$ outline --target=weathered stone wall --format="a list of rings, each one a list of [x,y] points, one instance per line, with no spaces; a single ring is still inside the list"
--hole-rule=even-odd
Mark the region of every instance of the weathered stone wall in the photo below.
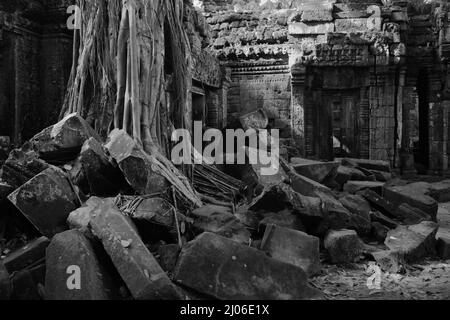
[[[71,65],[71,36],[65,25],[67,17],[65,4],[71,1],[54,1],[50,2],[40,1],[26,1],[22,2],[4,1],[0,7],[0,74],[4,75],[1,80],[0,99],[0,135],[10,136],[12,141],[17,145],[30,138],[44,127],[56,122],[63,101]]]

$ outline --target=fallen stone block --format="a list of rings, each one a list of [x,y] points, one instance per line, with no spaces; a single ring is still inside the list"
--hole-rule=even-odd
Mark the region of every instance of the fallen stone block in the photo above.
[[[392,251],[398,252],[407,262],[415,262],[425,257],[431,256],[436,253],[436,236],[439,227],[435,222],[423,222],[417,225],[409,226],[400,226],[396,229],[389,232],[385,242],[385,245]]]
[[[306,273],[300,268],[269,257],[261,251],[242,245],[223,237],[210,233],[204,233],[183,248],[173,277],[179,284],[220,300],[289,300],[312,299],[320,298],[320,292],[308,285]]]
[[[110,135],[106,146],[111,156],[118,164],[126,180],[133,189],[140,195],[146,195],[163,192],[168,188],[168,181],[161,175],[152,169],[152,163],[149,157],[142,148],[137,145],[133,138],[128,135],[124,130],[114,130]]]
[[[435,221],[438,209],[438,203],[434,199],[427,195],[423,193],[420,189],[410,185],[405,186],[401,186],[391,187],[384,188],[384,196],[387,200],[396,205],[399,206],[406,203],[413,207],[421,210],[430,216],[433,221]]]
[[[356,261],[360,256],[364,250],[364,246],[362,242],[355,231],[351,230],[346,230],[334,231],[334,230],[329,232],[325,239],[324,245],[329,255],[330,259],[332,263],[352,263]]]
[[[302,176],[293,172],[289,174],[291,181],[291,185],[293,190],[305,196],[314,197],[316,196],[316,192],[331,193],[331,190],[327,187],[315,181],[308,178]]]
[[[45,253],[50,241],[47,237],[42,237],[30,242],[23,247],[15,251],[6,257],[3,261],[4,265],[10,274],[22,270],[35,263],[45,258]]]
[[[273,258],[283,262],[292,264],[301,268],[310,276],[316,275],[321,270],[320,261],[320,240],[303,232],[273,225],[270,225],[266,228],[260,249]]]
[[[135,300],[176,299],[180,298],[179,294],[167,275],[162,269],[154,257],[142,241],[134,225],[130,219],[117,210],[114,205],[108,205],[97,208],[94,213],[90,225],[93,232],[101,241],[105,249]]]
[[[80,232],[76,230],[72,230],[56,235],[53,239],[47,250],[46,261],[46,273],[45,288],[47,300],[109,300],[116,297],[117,292],[109,275],[102,265],[97,257],[93,246],[87,238]]]
[[[79,207],[79,200],[65,174],[59,169],[55,167],[51,167],[36,176],[24,185],[12,193],[8,198],[36,228],[45,236],[49,238],[53,237],[54,235],[67,229],[66,221],[70,213]]]
[[[204,206],[206,207],[199,208],[193,211],[191,216],[194,220],[194,227],[204,232],[211,232],[244,244],[248,244],[251,238],[251,234],[247,229],[232,213],[222,210],[216,206]]]
[[[98,141],[102,141],[100,137],[90,126],[85,120],[76,114],[72,114],[67,116],[58,123],[44,130],[31,139],[30,141],[33,146],[33,148],[39,152],[40,157],[50,163],[57,164],[62,164],[75,159],[78,155],[85,141],[90,138],[94,138]]]
[[[340,201],[344,207],[352,213],[351,221],[350,225],[354,227],[356,231],[360,234],[369,234],[371,230],[371,221],[370,214],[371,210],[370,205],[362,196],[356,195],[349,195],[340,199]]]
[[[387,235],[390,230],[390,229],[381,223],[377,222],[373,222],[371,223],[372,231],[372,236],[380,243],[384,243],[384,242],[386,239]]]
[[[371,253],[371,254],[383,272],[387,272],[392,274],[396,274],[400,272],[404,263],[404,262],[401,256],[397,252],[393,251],[379,251]]]
[[[439,257],[445,260],[446,260],[450,259],[450,235],[442,236],[444,235],[438,235],[437,238],[437,249]]]
[[[367,176],[359,170],[358,170],[354,168],[340,165],[337,169],[335,178],[334,179],[339,186],[340,186],[341,191],[343,187],[348,181],[363,181],[367,180]]]
[[[2,262],[0,260],[0,301],[10,300],[11,296],[11,287],[10,276],[8,272]]]
[[[12,151],[2,167],[0,171],[0,180],[1,180],[11,186],[14,190],[18,188],[40,173],[49,168],[49,166],[46,162],[38,158],[38,154],[32,150],[29,149],[29,145],[25,144],[23,148]]]
[[[356,194],[361,191],[369,189],[379,194],[382,194],[385,183],[381,182],[369,181],[348,181],[344,186],[344,191],[349,193],[352,194]]]
[[[68,226],[72,229],[79,229],[84,231],[88,229],[90,221],[91,221],[93,213],[99,206],[105,205],[114,204],[115,199],[111,198],[104,199],[96,197],[91,197],[83,206],[72,212],[70,214],[67,220]]]
[[[423,221],[428,221],[431,219],[430,216],[425,213],[419,209],[413,207],[406,203],[400,205],[397,210],[396,213],[397,218],[401,221],[409,225],[419,224]]]
[[[325,179],[335,171],[336,171],[340,163],[336,162],[321,162],[315,161],[299,158],[292,158],[291,161],[292,166],[297,173],[305,177],[315,181],[319,183],[323,183]]]
[[[387,182],[392,180],[393,178],[393,177],[392,173],[381,171],[373,170],[369,170],[375,177],[376,180],[380,182]]]
[[[318,228],[313,234],[323,235],[330,230],[337,230],[349,228],[354,224],[355,220],[353,220],[353,214],[342,205],[342,203],[331,195],[319,192],[316,192],[317,196],[321,199],[322,203],[323,216],[324,216],[323,220]]]
[[[376,210],[370,212],[371,220],[373,222],[377,222],[385,226],[390,229],[392,229],[398,227],[400,223],[392,219],[391,219],[380,212]]]
[[[373,170],[391,173],[391,167],[389,162],[387,161],[377,160],[363,159],[359,159],[345,158],[343,159],[342,160],[342,164],[348,166],[360,167],[363,168],[367,170]]]
[[[114,196],[120,193],[121,188],[126,184],[120,169],[112,164],[103,149],[103,147],[95,138],[91,138],[84,143],[79,156],[71,172],[72,181],[81,188],[84,193],[92,195],[105,197],[110,196]]]
[[[358,194],[364,197],[371,205],[374,209],[380,211],[382,214],[391,218],[397,218],[398,216],[397,210],[397,206],[384,198],[377,193],[371,190],[364,190],[358,193]]]

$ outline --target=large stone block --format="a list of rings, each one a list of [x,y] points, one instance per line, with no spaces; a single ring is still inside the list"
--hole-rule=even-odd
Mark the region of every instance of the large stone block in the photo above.
[[[20,248],[9,255],[2,261],[9,273],[13,273],[24,269],[40,260],[45,258],[45,253],[50,241],[47,237],[40,237]]]
[[[439,226],[433,222],[423,222],[419,224],[411,226],[400,226],[396,229],[389,232],[386,239],[385,244],[390,250],[398,253],[408,262],[415,262],[425,257],[433,255],[436,253],[436,236]]]
[[[383,187],[386,186],[384,182],[362,181],[348,181],[344,186],[344,191],[347,192],[351,194],[355,194],[363,190],[369,189],[370,190],[374,191],[379,194],[382,194]]]
[[[87,238],[77,230],[72,230],[56,235],[53,239],[47,250],[46,261],[46,273],[45,288],[47,300],[107,300],[115,298],[117,291],[109,275],[97,257],[93,246]],[[70,285],[80,285],[75,288],[71,288]],[[78,284],[76,278],[77,274],[80,278]],[[69,278],[73,276],[73,281]]]
[[[378,160],[362,159],[345,158],[341,160],[341,161],[343,165],[363,168],[367,170],[372,170],[384,172],[389,172],[390,174],[391,170],[390,163],[387,161]]]
[[[124,130],[114,130],[110,135],[106,147],[113,159],[117,162],[127,181],[138,194],[145,195],[152,194],[161,192],[167,189],[168,183],[166,179],[158,173],[153,170],[151,161],[149,157],[140,146],[137,145],[133,138],[128,135]]]
[[[95,138],[91,138],[84,143],[79,156],[71,172],[72,181],[82,189],[85,194],[105,197],[117,195],[126,183],[118,167],[113,164],[103,149],[103,147]]]
[[[36,176],[24,185],[12,193],[8,198],[36,228],[45,236],[51,238],[56,234],[67,229],[66,221],[70,213],[79,207],[79,200],[66,176],[63,171],[55,167],[51,167]]]
[[[321,296],[320,292],[308,286],[307,275],[302,269],[291,264],[285,263],[269,257],[262,252],[211,233],[205,233],[184,247],[177,265],[174,276],[175,280],[184,286],[199,292],[221,300],[286,300],[315,299]]]
[[[292,264],[301,268],[310,276],[317,274],[320,270],[320,239],[306,234],[306,233],[287,228],[277,226],[273,225],[269,225],[266,229],[261,245],[261,250],[267,253],[271,257],[283,262]]]
[[[435,220],[437,215],[438,207],[438,203],[431,197],[423,193],[423,190],[412,185],[402,186],[390,187],[384,188],[384,197],[390,202],[399,206],[404,203],[406,203],[413,207],[420,209],[431,217],[431,219]]]
[[[194,218],[194,227],[201,230],[203,232],[211,232],[231,239],[240,243],[247,244],[249,243],[251,236],[245,225],[240,222],[238,218],[224,208],[210,205],[196,209],[192,213],[192,218]]]
[[[105,249],[134,298],[140,300],[178,299],[180,297],[175,287],[160,266],[155,258],[142,241],[132,221],[116,209],[114,205],[105,205],[96,209],[93,215],[90,225],[93,232],[101,241]]]
[[[339,164],[338,162],[321,162],[304,159],[299,158],[295,158],[290,160],[293,167],[296,172],[303,176],[313,180],[319,183],[323,183],[326,178],[334,171],[338,168]]]
[[[90,126],[85,120],[76,114],[72,114],[67,116],[58,123],[46,129],[34,137],[30,141],[35,149],[39,152],[41,158],[50,162],[66,162],[75,159],[78,155],[85,141],[92,137],[101,142],[100,136]]]
[[[351,230],[346,230],[334,231],[334,230],[329,232],[325,239],[324,244],[325,248],[329,255],[331,262],[336,263],[351,263],[356,261],[361,254],[364,248],[363,243],[360,239],[355,231]]]

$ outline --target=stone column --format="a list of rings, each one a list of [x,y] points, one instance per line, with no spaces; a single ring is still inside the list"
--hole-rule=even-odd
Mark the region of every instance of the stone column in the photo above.
[[[305,121],[305,92],[306,70],[305,66],[294,66],[291,70],[292,78],[291,82],[292,84],[291,121],[292,131],[292,135],[302,151],[303,156],[306,156]]]

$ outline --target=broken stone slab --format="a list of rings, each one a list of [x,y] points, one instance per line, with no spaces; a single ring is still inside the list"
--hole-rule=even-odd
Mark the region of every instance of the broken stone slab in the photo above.
[[[193,210],[191,216],[194,220],[194,227],[202,232],[209,232],[217,234],[243,244],[248,244],[251,238],[251,233],[247,230],[246,226],[239,221],[233,214],[228,212],[228,208],[221,209],[221,207],[215,206],[206,206]]]
[[[344,186],[344,191],[349,193],[351,194],[355,194],[363,190],[369,189],[379,194],[382,194],[384,185],[386,184],[384,182],[364,181],[348,181]]]
[[[114,198],[110,198],[104,199],[96,197],[91,197],[83,206],[74,211],[69,214],[67,221],[68,226],[72,229],[78,229],[84,231],[88,229],[90,221],[91,221],[93,213],[99,206],[106,205],[110,205],[114,204],[115,200]]]
[[[281,184],[288,180],[288,176],[281,166],[280,166],[275,174],[264,174],[263,170],[267,170],[270,166],[259,164],[249,164],[244,166],[242,174],[242,179],[247,185],[254,186],[259,186],[263,188],[269,188],[272,186]],[[258,152],[256,149],[250,148],[246,148],[247,159],[249,159]]]
[[[331,189],[315,181],[294,172],[290,172],[289,174],[291,181],[291,185],[293,190],[305,196],[314,197],[316,196],[316,192],[331,193]]]
[[[308,276],[314,276],[321,270],[320,261],[320,242],[319,238],[312,236],[300,231],[273,225],[267,225],[260,249],[268,254],[268,256],[286,263],[289,263],[301,268],[306,272]]]
[[[392,219],[391,219],[380,212],[376,210],[372,210],[370,214],[372,223],[373,222],[377,222],[380,223],[390,229],[393,229],[399,226],[400,223]]]
[[[32,150],[28,149],[31,147],[27,144],[25,144],[22,149],[17,149],[12,151],[0,171],[0,180],[1,180],[11,186],[14,190],[18,188],[40,173],[49,168],[49,165],[44,161],[38,158],[38,154]]]
[[[161,175],[152,169],[152,163],[148,156],[142,148],[138,146],[132,137],[122,130],[114,130],[110,135],[106,147],[110,155],[118,164],[126,180],[133,189],[140,195],[146,195],[164,192],[168,187],[168,181]]]
[[[8,272],[2,262],[1,260],[0,263],[0,301],[10,300],[11,296],[11,285],[10,276]]]
[[[342,165],[337,168],[336,174],[334,178],[335,182],[339,185],[340,189],[341,190],[342,190],[345,184],[349,181],[363,181],[367,180],[367,176],[359,170],[356,169],[351,167],[343,166]]]
[[[321,293],[308,285],[307,275],[301,268],[269,257],[261,251],[237,243],[229,239],[210,233],[204,233],[184,247],[175,270],[174,279],[181,285],[220,300],[289,300],[316,299],[321,297]]]
[[[291,161],[292,166],[297,173],[305,177],[315,181],[319,183],[323,183],[326,178],[334,172],[338,168],[339,164],[338,162],[321,162],[315,161],[299,158],[292,158]]]
[[[58,234],[54,237],[47,250],[46,261],[46,277],[45,282],[46,300],[110,300],[116,298],[117,291],[109,275],[97,257],[96,253],[92,244],[82,233],[76,230],[73,230]]]
[[[90,138],[84,143],[79,156],[71,172],[72,181],[81,188],[84,193],[89,195],[105,197],[117,195],[126,183],[120,170],[120,169],[111,162],[103,149],[103,146],[94,138]]]
[[[371,210],[370,205],[362,196],[356,195],[348,195],[340,199],[343,206],[353,214],[350,225],[353,226],[358,233],[364,235],[370,233],[371,229],[371,221],[370,214]]]
[[[428,222],[423,222],[417,225],[409,226],[400,226],[394,230],[392,230],[388,233],[385,244],[391,251],[397,252],[409,263],[418,261],[423,258],[434,255],[436,252],[436,236],[439,227],[436,223],[427,221]]]
[[[359,159],[347,158],[343,158],[345,159],[341,159],[341,163],[345,166],[361,167],[367,170],[373,170],[391,173],[391,167],[389,162],[380,160]]]
[[[4,265],[10,274],[24,269],[40,260],[45,258],[46,250],[51,241],[46,237],[41,237],[30,242],[21,248],[15,251],[6,257],[3,261]]]
[[[393,178],[393,177],[392,173],[380,171],[374,170],[369,170],[370,173],[374,175],[376,180],[380,182],[387,182],[392,180]]]
[[[142,241],[135,226],[129,217],[124,216],[114,205],[108,205],[97,208],[94,213],[90,225],[94,235],[100,239],[106,251],[110,257],[117,270],[126,284],[134,299],[139,300],[177,299],[181,297],[167,275],[162,269],[155,258]]]
[[[352,213],[343,206],[342,203],[331,195],[319,192],[315,193],[322,200],[323,220],[316,231],[315,229],[314,234],[324,235],[328,230],[338,230],[348,228],[353,225],[352,217]]]
[[[78,155],[85,141],[90,138],[94,138],[100,142],[101,138],[87,122],[77,114],[70,114],[58,123],[44,130],[31,139],[30,141],[34,149],[39,152],[40,157],[48,162],[56,164],[62,164],[75,159]]]
[[[354,230],[332,230],[327,235],[324,242],[324,246],[328,253],[332,263],[342,264],[340,263],[352,263],[356,261],[360,256],[364,250],[364,245]]]
[[[367,189],[360,192],[358,194],[364,197],[371,205],[374,209],[379,211],[384,215],[389,217],[390,218],[395,218],[399,217],[398,214],[397,206],[384,198],[377,193],[371,190]]]
[[[79,198],[75,193],[67,177],[63,171],[55,167],[51,167],[36,176],[11,194],[8,198],[36,228],[45,236],[49,238],[53,237],[54,235],[67,229],[66,221],[70,213],[79,207]]]
[[[406,203],[404,203],[398,207],[397,212],[396,210],[396,215],[398,219],[406,224],[411,225],[418,224],[422,222],[423,221],[428,221],[431,219],[430,216],[425,213],[419,209],[413,207]]]
[[[406,203],[413,207],[421,210],[430,216],[433,221],[435,221],[438,209],[438,203],[431,197],[423,193],[420,189],[410,185],[405,186],[397,186],[384,188],[383,194],[386,199],[392,203],[398,206],[403,205],[401,204]]]

